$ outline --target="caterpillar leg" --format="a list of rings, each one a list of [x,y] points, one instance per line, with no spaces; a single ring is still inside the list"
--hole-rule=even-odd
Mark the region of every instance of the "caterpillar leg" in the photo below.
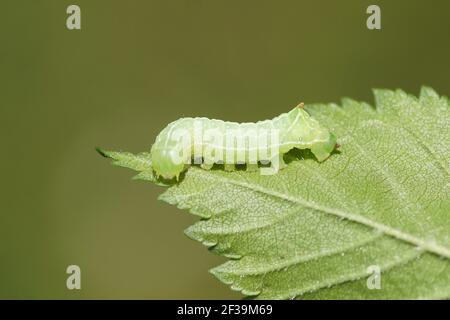
[[[213,164],[206,163],[202,163],[200,166],[202,169],[207,170],[211,170],[211,169],[213,166]]]
[[[336,136],[335,138],[334,134],[330,134],[330,138],[327,142],[314,144],[311,148],[311,152],[312,152],[319,162],[321,162],[328,158],[333,151],[336,147],[337,145],[336,140]]]
[[[283,154],[280,153],[277,159],[271,160],[271,166],[275,169],[277,169],[275,166],[278,165],[278,169],[279,170],[281,170],[287,167],[287,165],[284,161]],[[274,163],[274,161],[278,161],[278,163]]]
[[[273,175],[278,173],[279,171],[287,166],[283,159],[283,154],[280,154],[271,159],[270,163],[270,167],[265,167],[261,168],[261,174],[264,175]]]
[[[235,171],[235,165],[233,164],[225,164],[224,166],[224,170],[227,171]]]
[[[258,171],[259,167],[258,168],[258,164],[250,164],[249,162],[246,166],[246,171],[251,172],[253,172]]]

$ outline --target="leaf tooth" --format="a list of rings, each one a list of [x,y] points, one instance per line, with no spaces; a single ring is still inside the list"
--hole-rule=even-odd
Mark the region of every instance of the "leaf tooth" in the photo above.
[[[222,282],[227,285],[229,285],[232,290],[240,292],[245,295],[254,297],[259,295],[261,292],[261,290],[252,289],[248,288],[245,288],[233,280],[233,278],[228,278],[226,273],[222,273],[217,267],[209,270],[209,272]]]
[[[341,104],[343,108],[352,108],[361,104],[357,102],[357,101],[347,97],[345,97],[341,99]]]
[[[191,239],[202,243],[204,245],[208,247],[213,247],[217,245],[217,241],[209,240],[205,239],[201,234],[197,232],[191,227],[195,226],[193,225],[184,230],[184,234]]]
[[[204,210],[195,206],[193,206],[186,201],[170,194],[170,189],[158,196],[158,200],[160,200],[172,205],[176,206],[179,209],[183,210],[187,210],[192,214],[200,217],[204,219],[208,219],[212,217],[211,213]]]
[[[420,92],[420,97],[421,101],[426,98],[428,98],[439,99],[439,95],[437,94],[435,90],[430,87],[426,86],[422,86]]]
[[[388,108],[393,104],[393,100],[395,96],[395,94],[392,90],[384,89],[374,89],[373,92],[374,93],[376,109],[379,111]]]

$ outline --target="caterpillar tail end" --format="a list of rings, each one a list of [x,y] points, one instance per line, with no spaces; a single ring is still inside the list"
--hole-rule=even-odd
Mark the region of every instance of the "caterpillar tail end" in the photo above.
[[[334,150],[340,147],[340,146],[336,141],[336,137],[334,134],[330,133],[330,137],[329,137],[328,141],[322,143],[318,143],[311,147],[311,151],[319,162],[322,162],[326,160],[331,154]]]

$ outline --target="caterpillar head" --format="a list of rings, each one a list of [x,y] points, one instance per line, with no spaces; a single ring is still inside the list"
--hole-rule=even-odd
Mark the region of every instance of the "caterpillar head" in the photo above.
[[[152,148],[151,154],[153,169],[156,172],[157,176],[161,176],[165,179],[171,179],[175,177],[178,179],[180,174],[184,169],[184,163],[177,153],[176,150],[164,148]]]

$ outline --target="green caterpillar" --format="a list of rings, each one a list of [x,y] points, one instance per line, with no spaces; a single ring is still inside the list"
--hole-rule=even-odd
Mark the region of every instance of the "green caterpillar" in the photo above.
[[[271,164],[271,168],[261,168],[263,174],[273,174],[284,167],[283,155],[293,148],[304,149],[310,149],[320,163],[328,158],[333,150],[338,147],[335,136],[323,127],[304,110],[302,102],[298,107],[271,120],[260,121],[255,123],[240,123],[204,118],[182,118],[171,123],[161,131],[151,149],[152,166],[156,174],[166,179],[179,178],[180,173],[192,164],[192,159],[204,169],[210,169],[214,163],[224,164],[226,170],[234,170],[236,164],[246,164],[248,170],[258,170],[258,163]]]

